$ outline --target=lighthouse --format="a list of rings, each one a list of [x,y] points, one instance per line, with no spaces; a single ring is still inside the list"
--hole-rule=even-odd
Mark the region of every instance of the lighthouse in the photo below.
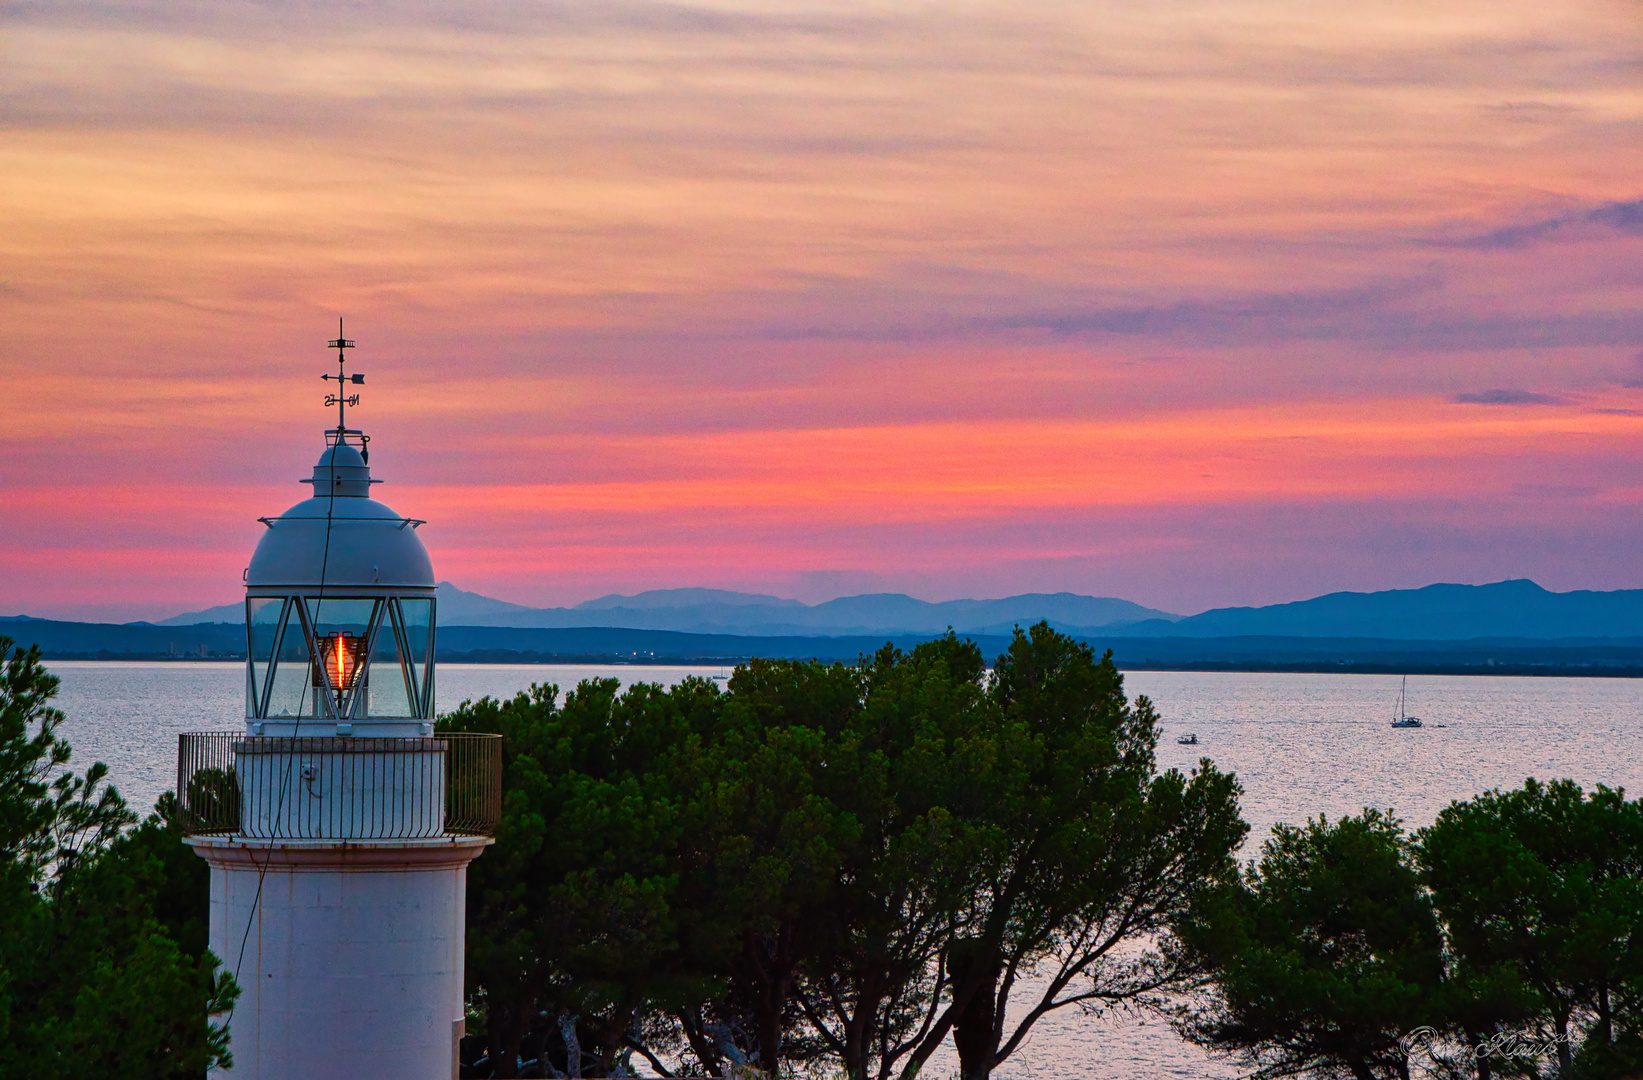
[[[466,866],[488,845],[500,811],[500,737],[434,733],[436,594],[432,563],[416,529],[424,522],[403,516],[373,497],[368,434],[347,426],[347,408],[358,405],[363,374],[347,371],[348,341],[338,327],[336,372],[321,376],[337,386],[324,400],[337,411],[303,499],[280,515],[260,518],[261,535],[245,572],[246,700],[244,730],[181,734],[177,788],[191,847],[210,864],[210,946],[242,989],[228,1022],[235,1080],[357,1080],[362,1077],[443,1080],[456,1077],[464,1014],[463,975]]]

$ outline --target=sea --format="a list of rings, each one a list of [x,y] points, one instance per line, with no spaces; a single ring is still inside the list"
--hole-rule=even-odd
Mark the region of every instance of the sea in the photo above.
[[[1252,828],[1242,856],[1254,859],[1273,824],[1352,814],[1367,806],[1391,810],[1412,829],[1428,824],[1445,805],[1488,789],[1517,787],[1528,776],[1643,791],[1643,680],[1421,675],[1408,680],[1407,711],[1423,719],[1421,729],[1390,729],[1401,685],[1397,676],[1325,674],[1192,673],[1133,671],[1124,676],[1128,694],[1149,696],[1162,718],[1158,767],[1188,770],[1203,758],[1238,776],[1243,788],[1242,811]],[[243,717],[244,668],[229,663],[52,662],[47,666],[63,681],[56,703],[67,716],[60,733],[74,746],[74,767],[105,761],[113,782],[134,806],[146,812],[160,793],[175,786],[178,732],[235,730]],[[1001,1080],[1148,1080],[1156,1077],[1231,1078],[1240,1068],[1184,1042],[1161,1019],[1131,1015],[1088,1016],[1068,1007],[1039,1020],[1024,1046],[993,1075]],[[534,683],[552,683],[566,691],[585,678],[671,684],[689,675],[720,676],[729,669],[675,666],[447,665],[438,669],[438,708],[445,712],[465,700],[513,695]],[[932,1060],[923,1075],[942,1079],[956,1072],[956,1057],[943,1053]],[[1196,734],[1196,746],[1176,742]]]

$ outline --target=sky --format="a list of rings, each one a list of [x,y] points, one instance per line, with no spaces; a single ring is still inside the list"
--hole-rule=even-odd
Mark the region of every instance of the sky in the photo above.
[[[1331,591],[1531,577],[1552,590],[1643,587],[1643,0],[1472,0],[836,3],[275,3],[0,3],[0,613],[107,620],[156,618],[233,600],[264,516],[291,505],[322,446],[325,345],[343,315],[366,386],[351,419],[370,432],[379,498],[418,519],[441,580],[516,602],[544,606],[651,588],[711,585],[816,600],[877,590],[941,599],[1059,590],[1121,597],[1174,612],[1287,601]]]

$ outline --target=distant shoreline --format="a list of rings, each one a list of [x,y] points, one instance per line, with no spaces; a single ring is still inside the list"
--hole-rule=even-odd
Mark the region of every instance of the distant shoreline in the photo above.
[[[1376,663],[1250,664],[1207,662],[1116,662],[1121,671],[1236,673],[1432,675],[1643,679],[1643,666],[1635,666],[1500,664],[1495,665],[1415,664],[1403,666]]]
[[[1125,672],[1244,673],[1257,674],[1358,674],[1643,679],[1643,665],[1499,663],[1492,664],[1347,662],[1168,661],[1150,660],[1115,660],[1116,667]],[[753,658],[748,656],[701,657],[661,656],[622,659],[610,654],[502,654],[488,650],[483,655],[465,654],[439,655],[439,664],[547,666],[555,665],[615,667],[649,666],[730,667]],[[244,664],[244,655],[187,656],[145,653],[78,653],[42,652],[45,662],[172,663],[203,663]],[[821,657],[831,662],[839,657]]]
[[[1514,638],[1439,639],[1341,638],[1259,635],[1219,637],[1135,637],[1089,633],[1076,636],[1099,652],[1110,650],[1119,669],[1131,671],[1643,678],[1643,637],[1534,639]],[[443,663],[612,665],[627,664],[730,666],[754,657],[854,662],[889,645],[908,651],[938,634],[860,634],[842,637],[705,634],[617,627],[515,628],[441,624],[437,632],[436,657]],[[25,646],[36,643],[47,661],[160,662],[245,662],[246,641],[244,624],[216,623],[169,628],[144,624],[94,624],[30,620],[0,625],[0,632]],[[989,663],[1011,645],[1007,635],[971,633],[959,636],[974,642]]]

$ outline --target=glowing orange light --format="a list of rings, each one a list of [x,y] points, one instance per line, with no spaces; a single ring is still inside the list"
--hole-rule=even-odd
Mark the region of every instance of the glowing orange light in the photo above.
[[[344,632],[333,633],[320,638],[325,674],[331,688],[339,693],[351,690],[358,676],[360,667],[358,651],[359,641],[355,636]]]

